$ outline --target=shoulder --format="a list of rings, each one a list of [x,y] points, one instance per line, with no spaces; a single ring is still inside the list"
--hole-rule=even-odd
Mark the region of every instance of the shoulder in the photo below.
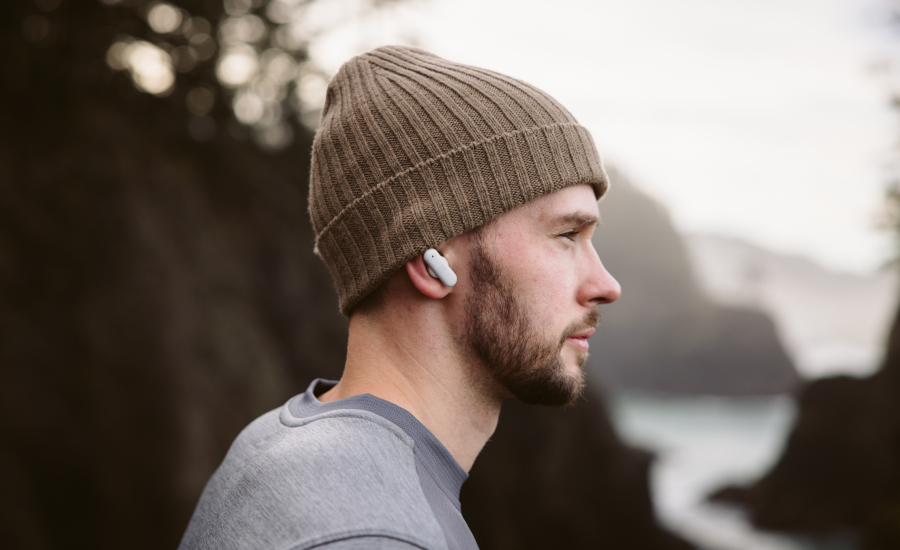
[[[287,546],[299,549],[364,535],[382,536],[429,548],[445,547],[444,537],[419,484],[412,441],[400,428],[374,413],[354,410],[338,410],[302,419],[294,418],[285,406],[258,418],[241,433],[206,488],[183,541],[194,540],[199,544],[191,547],[231,546],[230,541],[242,541],[249,546]]]

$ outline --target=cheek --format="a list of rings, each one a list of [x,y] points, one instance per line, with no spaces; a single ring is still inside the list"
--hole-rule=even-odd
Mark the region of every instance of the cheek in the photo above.
[[[545,324],[546,328],[553,331],[562,330],[574,321],[576,317],[583,314],[578,306],[579,276],[578,266],[572,264],[571,255],[561,254],[549,254],[541,258],[533,275],[533,281],[536,286],[535,293],[535,314],[541,322]]]
[[[513,282],[515,292],[528,306],[539,325],[548,328],[555,327],[557,318],[562,318],[575,297],[574,282],[577,277],[576,269],[572,266],[568,266],[566,255],[550,246],[520,246],[506,246],[502,261],[506,273]]]
[[[553,280],[552,266],[558,261],[550,247],[537,246],[527,236],[517,232],[502,233],[497,236],[495,254],[506,274],[514,282],[517,292],[527,292],[530,297],[546,288]]]

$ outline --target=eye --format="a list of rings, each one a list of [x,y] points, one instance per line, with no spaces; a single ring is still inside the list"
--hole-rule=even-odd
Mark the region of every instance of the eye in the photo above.
[[[575,241],[575,236],[579,234],[580,232],[581,231],[573,230],[569,230],[558,235],[558,237],[561,237],[571,241]]]

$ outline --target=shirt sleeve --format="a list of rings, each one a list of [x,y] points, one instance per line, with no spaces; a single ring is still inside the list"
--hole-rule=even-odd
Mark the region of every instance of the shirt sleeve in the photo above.
[[[420,546],[397,539],[383,536],[360,536],[336,541],[315,546],[315,550],[424,550]]]

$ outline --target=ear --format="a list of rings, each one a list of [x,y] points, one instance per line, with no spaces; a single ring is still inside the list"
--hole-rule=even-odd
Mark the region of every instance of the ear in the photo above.
[[[407,272],[413,284],[419,292],[430,298],[437,299],[441,299],[451,293],[453,288],[445,285],[438,279],[431,276],[428,272],[427,267],[424,261],[424,254],[420,254],[405,264]]]

